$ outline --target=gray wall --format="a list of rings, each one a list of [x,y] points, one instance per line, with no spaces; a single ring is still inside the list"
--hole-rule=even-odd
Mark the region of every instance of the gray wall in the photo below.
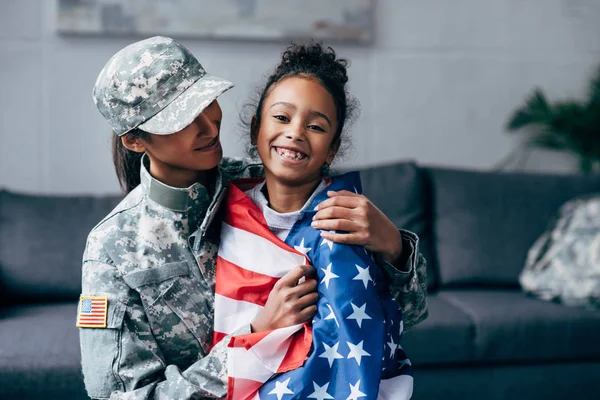
[[[541,85],[552,98],[578,96],[584,93],[585,82],[600,59],[600,0],[378,0],[377,41],[370,47],[335,45],[338,53],[351,59],[351,91],[362,102],[362,115],[353,130],[354,149],[342,163],[361,166],[412,158],[422,163],[489,169],[517,144],[518,140],[502,131],[507,115],[519,104],[534,85]],[[2,93],[0,112],[0,185],[15,190],[54,193],[112,193],[118,190],[110,162],[108,128],[93,106],[90,91],[98,72],[111,55],[134,39],[61,37],[54,34],[54,0],[0,0],[0,86]],[[185,42],[209,71],[233,80],[238,86],[220,99],[224,112],[223,143],[227,155],[244,155],[237,114],[254,85],[261,83],[263,74],[276,63],[282,47],[281,43],[193,41]],[[572,167],[572,160],[555,154],[536,154],[529,162],[527,169],[565,171]]]

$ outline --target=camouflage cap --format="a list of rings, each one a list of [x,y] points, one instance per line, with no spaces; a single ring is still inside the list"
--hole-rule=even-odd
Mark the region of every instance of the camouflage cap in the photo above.
[[[118,52],[110,59],[98,76],[93,92],[93,99],[100,113],[105,117],[116,134],[121,136],[135,128],[159,135],[168,135],[181,130],[187,126],[215,99],[233,86],[231,82],[208,74],[194,56],[183,45],[168,37],[157,36],[131,44]]]

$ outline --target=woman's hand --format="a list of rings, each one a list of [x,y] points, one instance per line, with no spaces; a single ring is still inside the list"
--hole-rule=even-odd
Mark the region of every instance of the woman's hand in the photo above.
[[[275,284],[261,313],[251,325],[252,332],[260,332],[294,325],[306,322],[311,319],[316,315],[318,298],[317,288],[318,282],[314,279],[307,279],[298,285],[299,280],[304,277],[312,278],[316,276],[316,271],[311,265],[301,265],[293,269],[285,275]]]
[[[326,193],[330,198],[319,204],[318,211],[314,217],[312,226],[317,229],[322,230],[321,236],[336,243],[340,243],[360,245],[373,252],[380,252],[386,261],[392,263],[402,255],[402,242],[400,233],[394,224],[388,219],[386,215],[364,196],[348,191],[342,191],[336,192],[330,191]],[[332,231],[345,231],[348,233],[336,233]]]

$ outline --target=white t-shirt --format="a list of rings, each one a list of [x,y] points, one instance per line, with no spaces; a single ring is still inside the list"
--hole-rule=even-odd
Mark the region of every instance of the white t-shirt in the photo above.
[[[287,213],[279,213],[270,208],[267,200],[263,192],[265,181],[259,184],[253,188],[245,192],[261,210],[269,228],[277,237],[284,241],[295,223],[300,219],[302,211],[304,211],[312,202],[315,197],[328,186],[324,181],[321,181],[308,200],[300,210]]]

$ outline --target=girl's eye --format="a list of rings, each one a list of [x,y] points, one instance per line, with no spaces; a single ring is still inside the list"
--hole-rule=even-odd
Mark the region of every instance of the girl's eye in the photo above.
[[[309,125],[309,128],[312,129],[323,132],[325,131],[324,129],[317,125]]]
[[[282,115],[275,115],[274,118],[281,121],[285,122],[289,122],[289,119],[286,117]]]

